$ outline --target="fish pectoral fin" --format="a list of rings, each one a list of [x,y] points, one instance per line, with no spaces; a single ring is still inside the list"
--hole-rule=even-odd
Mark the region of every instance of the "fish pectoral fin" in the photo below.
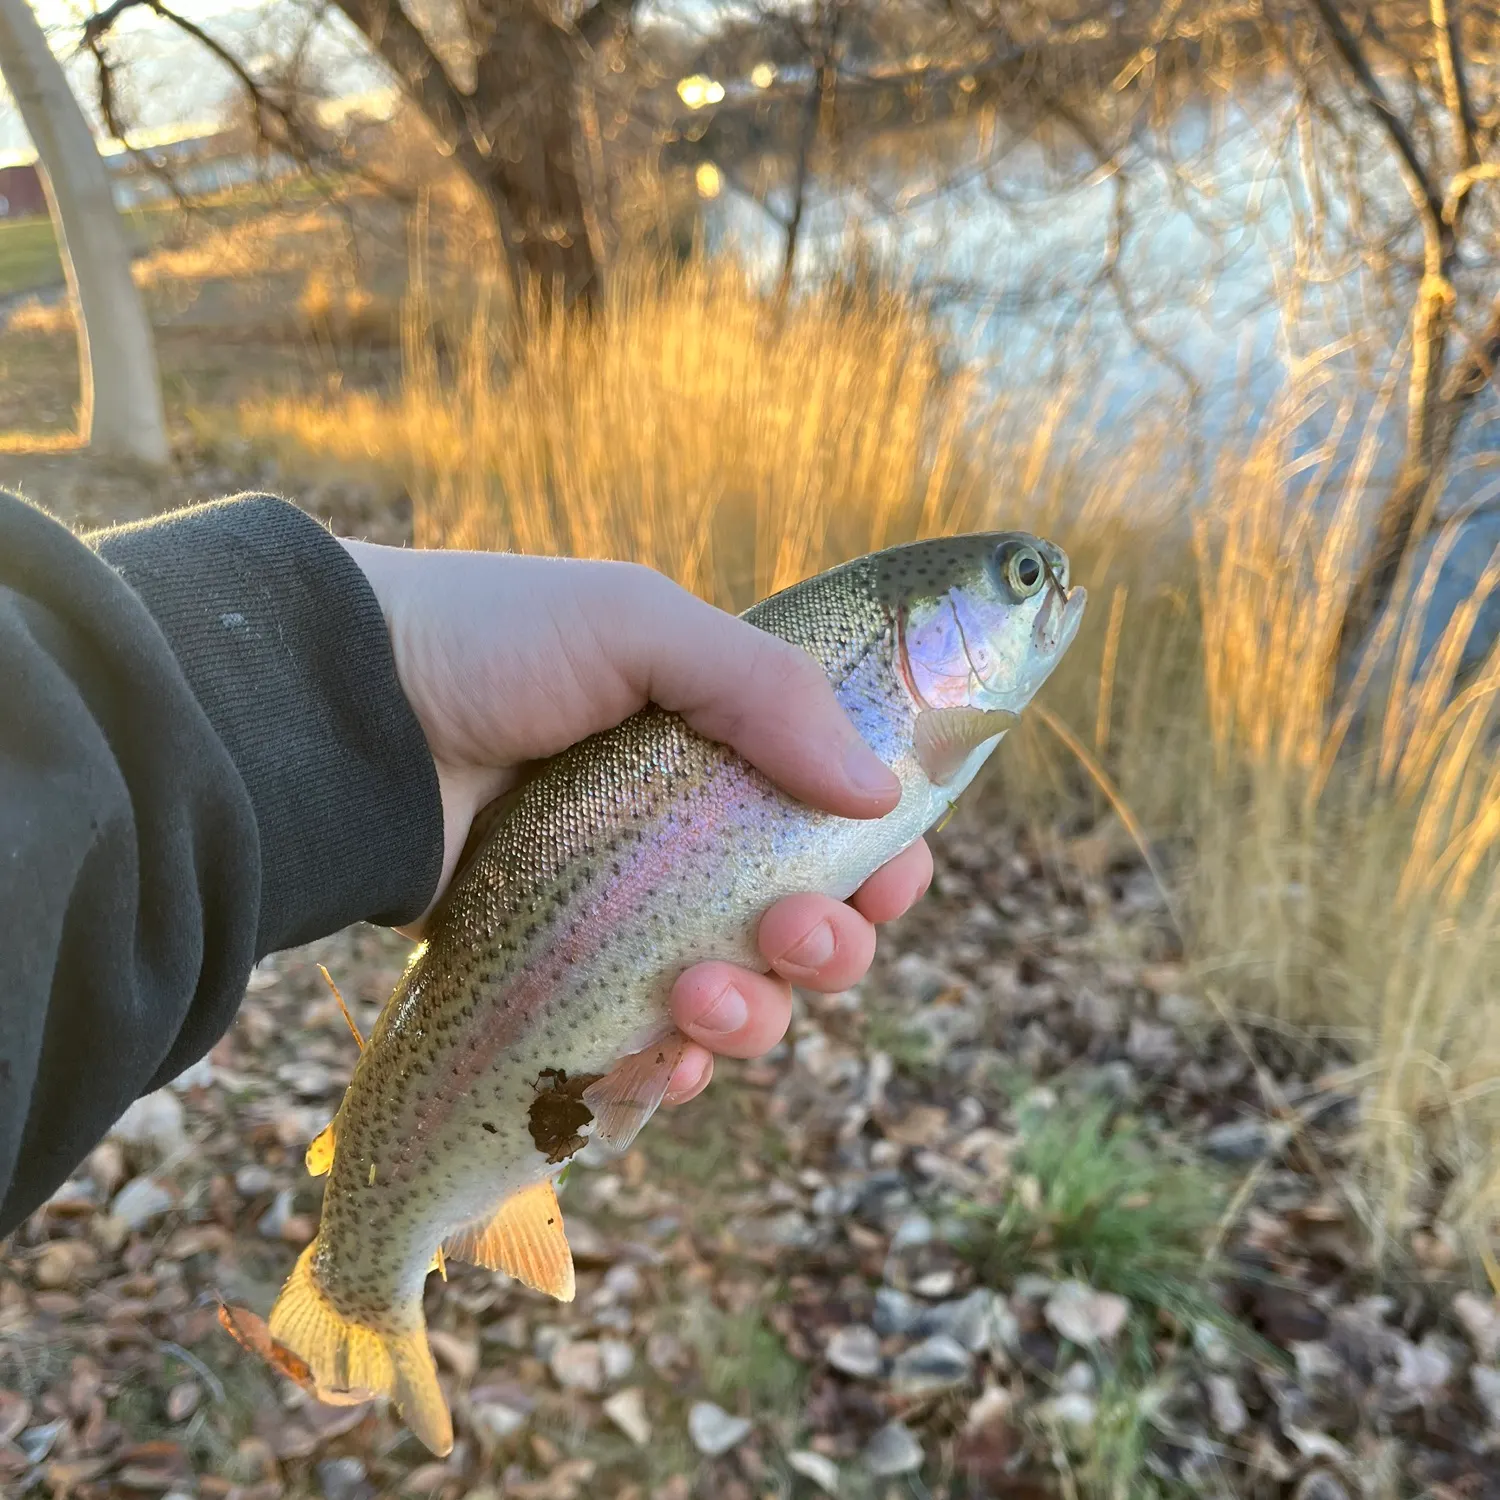
[[[609,1151],[624,1152],[662,1102],[672,1075],[688,1044],[687,1038],[674,1028],[653,1044],[620,1060],[611,1071],[584,1090],[581,1098],[594,1115],[591,1139],[600,1141]]]
[[[400,1331],[373,1328],[347,1318],[335,1308],[316,1276],[314,1264],[319,1243],[316,1239],[300,1255],[273,1308],[267,1325],[271,1338],[304,1361],[312,1373],[319,1399],[331,1404],[346,1404],[380,1394],[393,1397],[409,1427],[434,1454],[444,1457],[454,1446],[451,1419],[421,1321],[420,1304],[415,1309],[415,1324]]]
[[[986,710],[969,707],[924,709],[917,715],[913,733],[913,747],[918,760],[931,783],[940,787],[951,780],[976,748],[1019,723],[1019,716],[1007,710]]]
[[[562,1215],[551,1180],[543,1180],[507,1198],[492,1218],[471,1225],[444,1241],[443,1248],[451,1257],[502,1272],[563,1302],[574,1300],[575,1278],[572,1254],[565,1233]]]
[[[331,1169],[335,1153],[335,1121],[330,1121],[309,1145],[305,1154],[305,1163],[308,1173],[315,1177],[326,1175]]]

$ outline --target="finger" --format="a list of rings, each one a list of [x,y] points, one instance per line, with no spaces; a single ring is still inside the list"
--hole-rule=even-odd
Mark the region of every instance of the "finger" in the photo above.
[[[900,784],[859,735],[837,699],[823,670],[808,653],[704,602],[649,570],[635,569],[620,577],[619,587],[639,593],[626,609],[611,613],[609,633],[598,644],[612,654],[645,699],[681,714],[703,736],[729,745],[795,797],[814,806],[848,817],[878,817],[891,810],[899,799]]]
[[[705,1049],[696,1045],[689,1045],[673,1072],[663,1103],[670,1107],[684,1103],[695,1097],[705,1089],[712,1077],[713,1071],[713,1056]]]
[[[758,929],[758,945],[767,962],[785,979],[809,989],[833,994],[851,987],[866,973],[875,952],[876,934],[870,922],[849,905],[818,894],[798,894],[779,901],[766,912]]]
[[[903,914],[927,892],[933,877],[933,863],[930,848],[923,839],[918,841],[873,874],[851,898],[851,904],[872,923],[888,922]]]
[[[782,1039],[790,1020],[791,1002],[789,985],[775,976],[754,973],[723,962],[715,961],[695,966],[682,975],[672,989],[671,1007],[675,1023],[689,1038],[715,1053],[742,1058],[761,1056]]]

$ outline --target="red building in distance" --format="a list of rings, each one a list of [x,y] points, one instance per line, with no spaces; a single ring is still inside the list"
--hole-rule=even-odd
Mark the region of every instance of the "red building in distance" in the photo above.
[[[34,163],[0,167],[0,220],[48,213],[48,209],[38,170]]]

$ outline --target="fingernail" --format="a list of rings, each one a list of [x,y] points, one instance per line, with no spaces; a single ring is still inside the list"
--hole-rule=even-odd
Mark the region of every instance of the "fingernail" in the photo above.
[[[781,963],[809,971],[817,970],[827,963],[835,954],[836,940],[831,924],[825,921],[819,923],[801,940],[782,955]]]
[[[731,984],[722,991],[715,1002],[697,1021],[692,1028],[694,1032],[727,1035],[738,1031],[744,1027],[748,1019],[748,1007],[745,999],[738,989]]]
[[[849,783],[859,791],[870,796],[887,796],[899,790],[899,781],[862,739],[856,739],[849,745],[844,758],[844,772]]]

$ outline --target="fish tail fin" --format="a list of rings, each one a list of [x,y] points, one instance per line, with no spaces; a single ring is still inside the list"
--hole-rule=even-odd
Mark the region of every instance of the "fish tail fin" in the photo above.
[[[319,1241],[315,1240],[300,1255],[271,1312],[269,1330],[273,1338],[304,1360],[313,1373],[319,1398],[336,1405],[383,1394],[394,1399],[406,1423],[430,1450],[440,1457],[450,1452],[453,1444],[451,1419],[418,1310],[416,1324],[403,1331],[378,1330],[345,1317],[335,1308],[317,1278],[313,1264]]]

